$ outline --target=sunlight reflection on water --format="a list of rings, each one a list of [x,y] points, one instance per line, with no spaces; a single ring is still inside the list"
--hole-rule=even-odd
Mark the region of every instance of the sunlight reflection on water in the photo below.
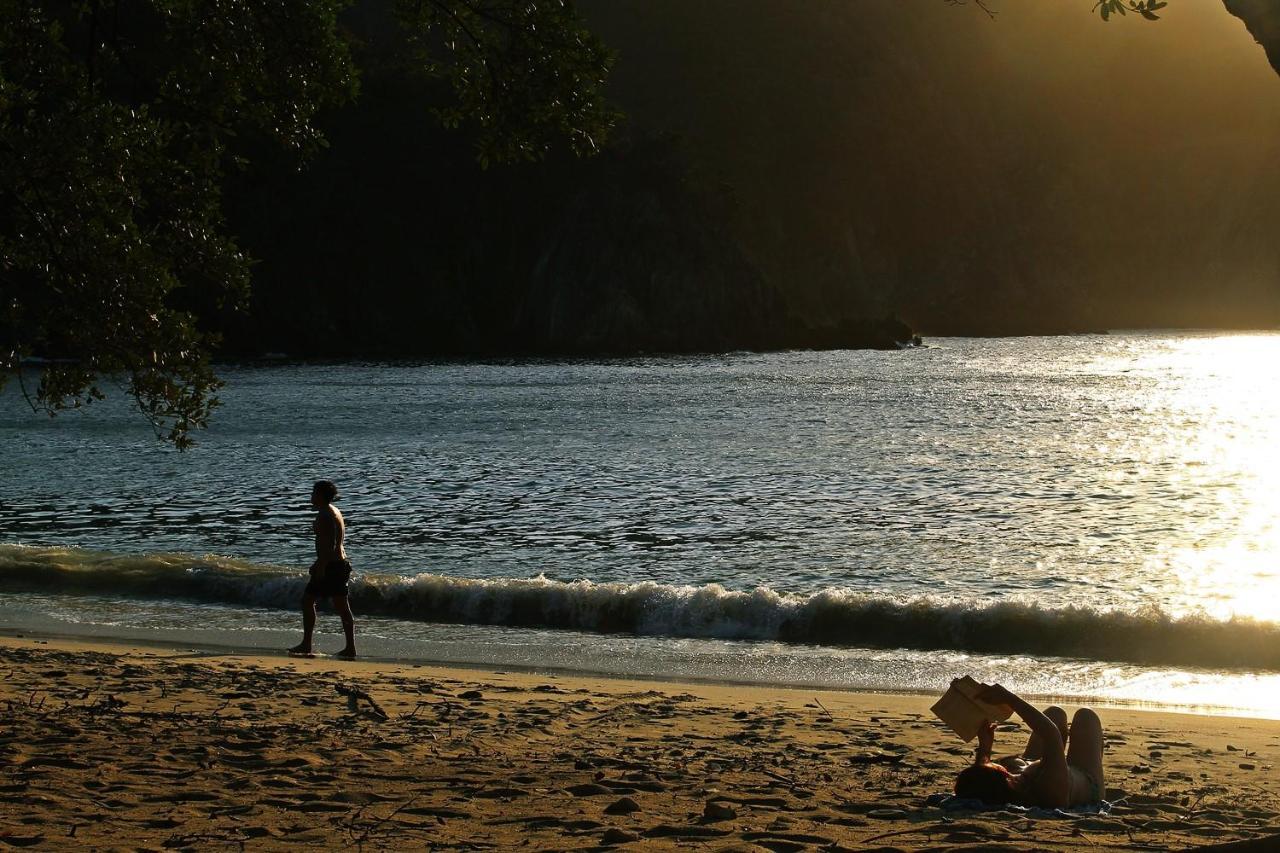
[[[1177,459],[1190,474],[1174,478],[1174,482],[1203,495],[1208,511],[1192,511],[1171,520],[1184,533],[1152,554],[1156,566],[1165,565],[1174,589],[1186,607],[1199,607],[1218,617],[1237,615],[1280,621],[1280,598],[1276,572],[1280,569],[1280,371],[1280,338],[1274,335],[1199,337],[1171,342],[1142,366],[1153,375],[1166,377],[1149,391],[1152,398],[1163,403],[1170,428],[1157,431],[1145,457],[1150,460]]]

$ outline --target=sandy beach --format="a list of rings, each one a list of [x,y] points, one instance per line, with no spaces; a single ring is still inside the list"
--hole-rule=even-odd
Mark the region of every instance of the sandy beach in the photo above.
[[[655,682],[169,649],[24,636],[0,638],[0,845],[38,849],[280,849],[300,846],[364,849],[675,849],[745,850],[978,848],[1025,849],[1176,849],[1251,839],[1280,831],[1280,781],[1272,765],[1280,749],[1280,722],[1107,708],[1109,814],[1065,817],[1001,812],[950,811],[925,804],[928,795],[945,793],[971,751],[931,718],[930,697]],[[1008,724],[997,741],[997,751],[1020,750],[1023,733]]]

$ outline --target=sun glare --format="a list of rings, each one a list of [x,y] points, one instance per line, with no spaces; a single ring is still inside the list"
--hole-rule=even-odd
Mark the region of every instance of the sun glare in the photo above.
[[[1163,432],[1164,447],[1152,447],[1152,453],[1181,464],[1176,476],[1212,495],[1210,507],[1199,507],[1176,520],[1190,536],[1155,559],[1164,560],[1177,594],[1189,609],[1199,608],[1216,617],[1242,616],[1273,620],[1280,619],[1280,417],[1280,335],[1240,336],[1183,339],[1170,345],[1152,366],[1170,374],[1171,384],[1167,415],[1171,428]]]

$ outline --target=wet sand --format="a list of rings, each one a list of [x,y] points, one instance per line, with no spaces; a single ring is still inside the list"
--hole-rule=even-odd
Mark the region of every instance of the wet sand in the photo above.
[[[0,846],[40,850],[291,849],[301,846],[360,849],[687,849],[727,850],[1184,848],[1280,834],[1280,722],[1131,710],[1102,710],[1108,736],[1108,796],[1118,802],[1110,815],[1040,818],[1009,812],[952,812],[924,804],[929,794],[945,793],[972,751],[939,725],[927,711],[932,697],[647,682],[376,663],[227,654],[26,637],[0,638]],[[1008,725],[997,740],[997,752],[1017,752],[1026,734]]]

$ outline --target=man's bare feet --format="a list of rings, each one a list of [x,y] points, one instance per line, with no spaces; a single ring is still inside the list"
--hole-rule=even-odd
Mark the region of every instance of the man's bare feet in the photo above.
[[[354,648],[350,647],[345,647],[334,655],[334,657],[350,660],[353,660],[356,656],[356,652]]]
[[[311,646],[304,643],[299,643],[299,644],[287,650],[287,653],[292,656],[313,656],[313,650]]]

